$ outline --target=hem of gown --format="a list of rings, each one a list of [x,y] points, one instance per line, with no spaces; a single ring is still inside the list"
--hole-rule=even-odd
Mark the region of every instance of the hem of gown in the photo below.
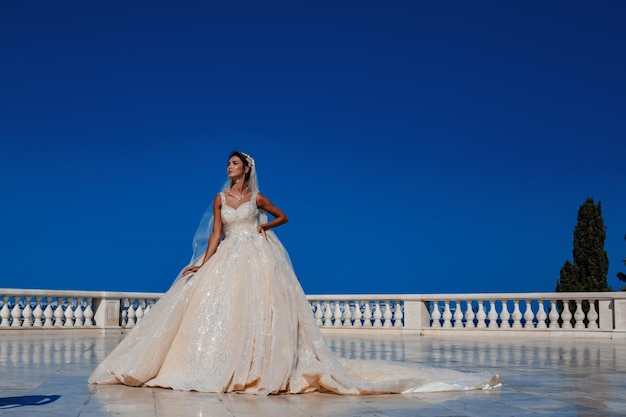
[[[214,393],[228,393],[267,396],[270,395],[293,395],[313,393],[327,393],[341,395],[358,396],[388,394],[401,394],[447,392],[478,390],[486,390],[497,389],[502,386],[500,373],[495,373],[490,380],[471,386],[465,386],[440,382],[434,382],[425,384],[418,387],[408,389],[400,392],[391,390],[388,392],[361,390],[349,390],[343,391],[334,387],[328,387],[322,384],[301,389],[297,391],[292,391],[287,383],[287,388],[271,391],[268,389],[247,387],[240,389],[218,389],[195,387],[191,387],[179,384],[159,382],[157,378],[144,383],[129,375],[121,375],[114,372],[111,372],[115,379],[109,382],[89,382],[93,384],[106,385],[112,385],[119,384],[131,387],[138,387],[159,388],[191,392]]]

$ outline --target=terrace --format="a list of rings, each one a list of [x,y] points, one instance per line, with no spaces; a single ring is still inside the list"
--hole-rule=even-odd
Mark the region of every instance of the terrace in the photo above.
[[[501,371],[503,387],[492,391],[390,395],[355,397],[320,393],[263,397],[232,394],[210,394],[117,386],[90,386],[85,383],[88,375],[134,324],[150,311],[150,307],[161,294],[48,291],[0,289],[0,416],[214,416],[501,416],[505,415],[524,416],[567,415],[612,416],[623,415],[626,408],[626,307],[626,297],[620,293],[580,293],[310,296],[311,310],[332,348],[344,357],[415,362],[470,372],[476,370]]]

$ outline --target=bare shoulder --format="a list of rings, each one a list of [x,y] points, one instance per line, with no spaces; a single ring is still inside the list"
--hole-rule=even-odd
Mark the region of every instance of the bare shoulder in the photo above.
[[[267,209],[274,206],[273,204],[268,197],[264,195],[259,192],[256,197],[256,202],[258,207],[265,209]]]
[[[265,196],[259,193],[257,196],[257,207],[264,210],[276,218],[274,221],[269,223],[274,227],[287,223],[288,219],[287,215],[283,211],[277,207]]]
[[[264,195],[257,191],[256,200],[257,205],[261,205],[263,203],[269,202],[269,199]]]

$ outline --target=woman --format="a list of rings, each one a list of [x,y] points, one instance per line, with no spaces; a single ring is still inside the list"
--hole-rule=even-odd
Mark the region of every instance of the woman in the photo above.
[[[258,394],[297,393],[328,391],[343,394],[366,394],[475,389],[485,389],[499,385],[499,375],[491,378],[479,375],[391,362],[346,360],[336,356],[326,343],[313,317],[309,304],[294,272],[285,249],[270,229],[288,222],[287,216],[266,197],[259,193],[254,160],[248,154],[233,152],[228,160],[227,171],[229,179],[222,192],[215,196],[212,209],[213,222],[202,222],[197,236],[202,236],[205,230],[212,230],[207,244],[198,238],[196,255],[163,297],[97,368],[89,378],[89,383],[158,387],[206,392],[238,392]],[[268,223],[266,213],[270,213],[274,219]]]

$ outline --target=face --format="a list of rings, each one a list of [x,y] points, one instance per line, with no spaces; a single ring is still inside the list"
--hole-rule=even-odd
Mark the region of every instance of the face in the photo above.
[[[233,179],[241,177],[245,175],[248,171],[248,167],[245,167],[242,161],[238,156],[234,155],[228,160],[227,169],[227,173],[229,178]]]

